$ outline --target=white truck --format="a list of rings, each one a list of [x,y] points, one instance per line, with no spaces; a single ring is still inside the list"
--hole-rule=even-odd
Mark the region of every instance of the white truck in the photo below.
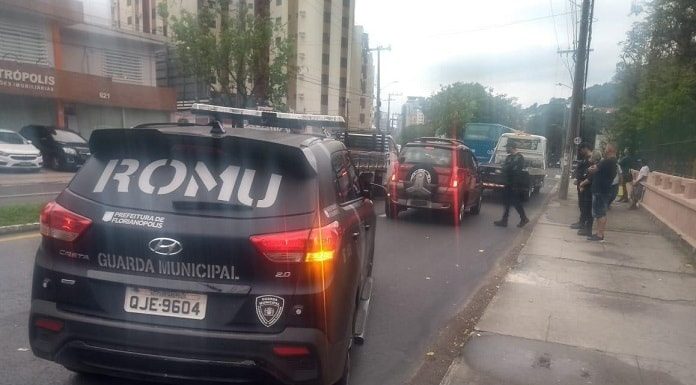
[[[500,138],[497,144],[490,163],[481,165],[480,170],[484,188],[489,189],[501,189],[505,187],[505,182],[502,170],[502,165],[507,156],[506,146],[508,142],[514,141],[519,152],[524,156],[525,162],[525,172],[527,177],[525,194],[530,197],[534,194],[539,192],[543,186],[546,175],[547,161],[546,155],[547,141],[546,137],[522,133],[505,133]]]

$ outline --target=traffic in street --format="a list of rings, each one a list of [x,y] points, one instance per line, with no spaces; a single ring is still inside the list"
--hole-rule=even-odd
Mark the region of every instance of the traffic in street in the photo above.
[[[523,229],[494,227],[493,223],[503,213],[499,195],[488,191],[484,197],[481,213],[477,216],[467,215],[459,227],[453,227],[446,216],[439,213],[409,210],[400,214],[396,221],[385,217],[380,200],[376,202],[378,215],[376,227],[373,297],[363,345],[353,347],[351,381],[357,384],[393,385],[405,383],[418,368],[441,328],[467,305],[467,301],[484,281],[497,261],[515,247],[514,240]],[[26,331],[29,313],[29,303],[34,255],[40,240],[39,233],[23,233],[0,238],[0,264],[9,267],[0,271],[0,321],[0,337],[5,342],[0,357],[5,366],[0,384],[15,385],[44,383],[85,385],[90,384],[142,384],[144,383],[95,375],[77,375],[54,363],[36,358],[31,352]],[[556,184],[558,170],[550,168],[546,184],[539,195],[532,198],[525,206],[532,221],[539,215]]]

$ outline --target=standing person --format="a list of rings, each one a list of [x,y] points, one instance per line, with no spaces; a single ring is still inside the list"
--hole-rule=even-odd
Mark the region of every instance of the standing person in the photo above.
[[[638,174],[632,185],[632,203],[629,209],[636,209],[638,202],[642,199],[645,187],[644,187],[643,183],[647,182],[647,178],[650,171],[648,165],[643,163],[641,159],[637,159],[636,164],[641,167]]]
[[[611,205],[615,200],[617,198],[621,181],[623,181],[622,171],[622,167],[617,163],[616,168],[617,166],[616,174],[612,182],[611,191],[611,197],[609,202],[608,209],[611,209]]]
[[[611,196],[611,187],[617,171],[616,148],[611,144],[607,144],[604,154],[604,158],[596,165],[590,167],[589,172],[592,176],[592,184],[591,189],[593,198],[592,205],[593,216],[597,223],[597,233],[589,236],[587,239],[593,241],[604,241],[605,233],[607,222],[607,211]]]
[[[623,192],[622,198],[617,202],[629,202],[629,197],[627,189],[627,185],[631,180],[632,177],[631,172],[631,168],[635,167],[634,163],[633,156],[631,156],[629,148],[625,148],[623,153],[623,157],[619,161],[619,166],[621,167],[622,173],[621,185]]]
[[[589,143],[583,142],[578,148],[579,161],[576,167],[575,174],[576,180],[575,182],[578,195],[578,204],[580,212],[580,216],[578,221],[570,226],[573,229],[578,230],[578,235],[590,235],[592,226],[592,196],[589,187],[583,189],[581,186],[588,176],[588,170],[591,165],[590,158],[592,154],[592,149]],[[587,234],[588,221],[590,232]]]
[[[591,166],[596,166],[601,160],[601,153],[598,151],[590,151],[590,158],[588,162],[588,168],[586,171],[585,179],[579,184],[579,192],[582,196],[582,207],[584,220],[583,227],[576,233],[581,236],[588,236],[592,235],[593,222],[594,220],[592,213],[592,186],[593,174],[591,174],[589,170]]]
[[[505,160],[502,167],[503,174],[505,178],[504,199],[504,213],[501,220],[494,222],[495,225],[501,227],[507,227],[510,208],[510,206],[514,206],[520,217],[520,221],[517,227],[524,227],[529,221],[522,206],[524,182],[524,174],[523,170],[525,166],[524,156],[518,152],[516,143],[512,140],[508,139],[506,146],[508,155]]]

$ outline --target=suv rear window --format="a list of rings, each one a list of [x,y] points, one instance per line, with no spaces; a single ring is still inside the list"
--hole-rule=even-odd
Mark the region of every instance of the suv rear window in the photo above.
[[[160,143],[143,140],[121,147],[116,144],[109,150],[99,149],[77,174],[69,186],[70,191],[105,205],[131,209],[205,216],[218,216],[234,218],[250,218],[284,216],[311,212],[314,206],[311,197],[316,197],[313,170],[305,169],[306,161],[301,151],[283,150],[287,147],[246,140],[238,141],[230,137],[215,141],[210,138],[188,138],[175,136],[171,143],[166,136],[158,139]]]
[[[428,165],[446,167],[451,166],[452,160],[452,150],[448,148],[435,147],[431,146],[408,146],[403,149],[401,156],[402,163],[409,163],[426,164]]]

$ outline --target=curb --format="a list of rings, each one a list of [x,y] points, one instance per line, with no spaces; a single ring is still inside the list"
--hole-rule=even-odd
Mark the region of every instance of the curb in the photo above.
[[[4,226],[0,227],[0,235],[4,235],[25,232],[34,231],[39,229],[39,223],[28,223],[26,224],[12,225],[8,226]]]

